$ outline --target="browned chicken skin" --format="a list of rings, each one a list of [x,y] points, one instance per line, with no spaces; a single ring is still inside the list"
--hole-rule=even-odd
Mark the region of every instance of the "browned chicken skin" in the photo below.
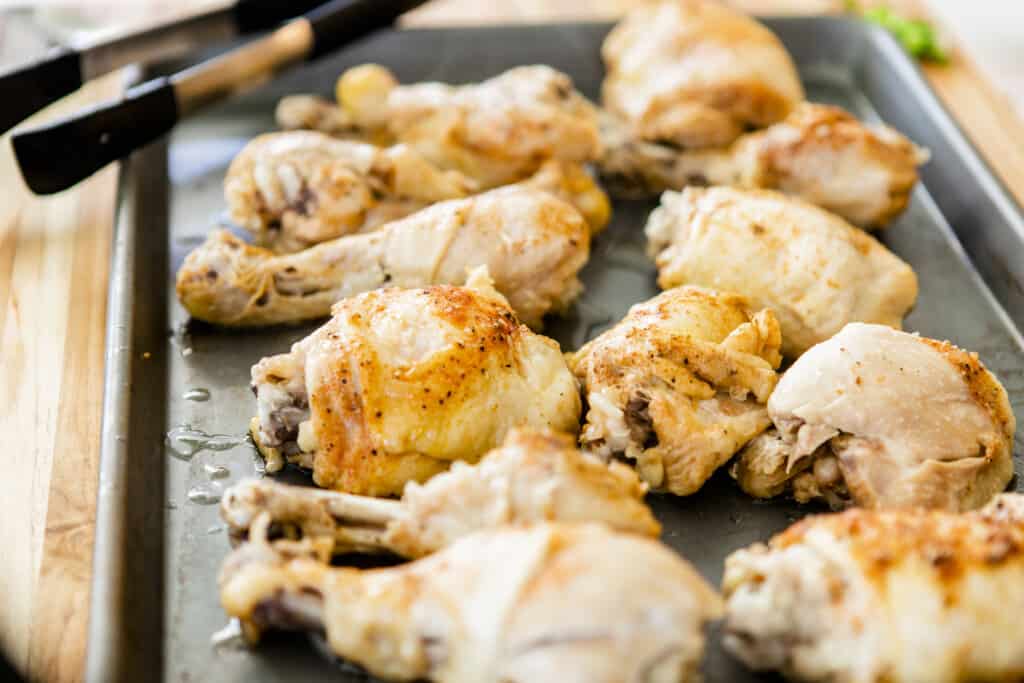
[[[776,670],[796,681],[831,683],[959,683],[969,681],[1017,681],[1024,670],[1024,640],[1020,636],[1019,616],[1024,605],[1024,496],[1004,493],[984,510],[960,514],[919,510],[858,510],[806,518],[770,541],[733,553],[726,561],[723,589],[727,599],[724,646],[755,670]]]
[[[632,470],[619,463],[606,464],[577,450],[568,434],[518,429],[511,431],[500,447],[488,452],[476,466],[460,462],[423,484],[407,483],[400,502],[282,484],[267,480],[251,480],[229,488],[221,502],[221,512],[234,537],[244,537],[260,513],[268,513],[272,524],[289,535],[310,538],[325,536],[334,539],[334,553],[384,550],[408,557],[419,557],[439,550],[471,532],[507,525],[548,521],[571,522],[600,522],[618,530],[657,537],[661,528],[643,501],[646,488]]]
[[[881,228],[905,209],[918,176],[915,168],[927,160],[927,153],[889,126],[865,124],[838,107],[806,102],[801,104],[784,120],[758,131],[744,134],[726,148],[688,151],[632,137],[627,128],[610,115],[602,118],[602,137],[606,147],[599,166],[614,195],[626,197],[654,197],[664,190],[707,185],[726,185],[744,188],[776,189],[831,211],[857,225],[868,229]]]
[[[441,683],[620,683],[628,681],[655,683],[697,683],[704,644],[703,625],[721,613],[720,599],[689,564],[653,539],[614,532],[600,525],[564,525],[550,523],[527,527],[505,527],[469,535],[431,556],[398,567],[373,570],[334,568],[322,562],[312,544],[279,542],[271,545],[259,538],[238,548],[226,559],[220,575],[221,601],[228,615],[239,618],[250,641],[269,628],[322,630],[332,651],[386,680],[426,680]]]
[[[853,505],[870,508],[914,506],[957,511],[979,508],[1005,488],[1013,474],[1012,454],[1015,419],[1004,388],[976,356],[952,345],[876,325],[850,324],[833,338],[810,349],[785,372],[768,403],[768,411],[777,428],[757,438],[739,456],[732,472],[744,490],[760,498],[792,493],[798,501],[823,500],[838,508]]]
[[[621,457],[634,464],[639,474],[651,487],[686,496],[698,490],[715,470],[727,462],[735,452],[770,425],[765,404],[777,380],[775,369],[781,361],[779,326],[770,310],[756,310],[745,298],[695,287],[680,287],[633,307],[623,320],[570,356],[570,365],[579,380],[588,408],[581,437],[583,447],[606,458]]]
[[[465,284],[470,269],[486,265],[497,289],[506,296],[519,316],[531,326],[540,326],[543,315],[566,308],[582,289],[577,276],[589,256],[589,228],[579,212],[551,194],[524,187],[507,187],[459,200],[438,203],[370,233],[341,237],[294,254],[282,255],[249,245],[221,230],[190,254],[177,275],[178,298],[193,317],[221,325],[245,327],[297,322],[325,317],[334,303],[349,296],[388,285],[410,287],[438,284]]]
[[[639,5],[615,27],[603,43],[602,52],[607,74],[603,84],[603,107],[625,124],[632,138],[645,141],[662,142],[684,150],[727,146],[747,130],[763,127],[784,119],[805,96],[792,59],[775,34],[752,18],[712,0],[670,0]]]
[[[423,481],[446,469],[455,460],[474,462],[502,442],[513,427],[529,427],[576,433],[580,410],[579,391],[555,341],[530,332],[483,276],[475,276],[467,287],[437,286],[424,289],[387,288],[350,297],[335,305],[333,318],[287,353],[265,358],[252,368],[252,383],[257,396],[258,415],[253,421],[253,437],[267,461],[268,472],[280,469],[286,459],[313,470],[314,481],[322,487],[366,495],[399,495],[408,481]]]

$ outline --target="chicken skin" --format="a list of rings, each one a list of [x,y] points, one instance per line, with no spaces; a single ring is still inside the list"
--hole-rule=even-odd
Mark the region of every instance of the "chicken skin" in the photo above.
[[[278,255],[266,249],[250,246],[225,231],[218,231],[187,257],[177,276],[178,299],[194,318],[221,325],[243,327],[299,322],[328,316],[332,304],[346,297],[388,285],[406,287],[465,283],[470,269],[486,265],[497,289],[505,295],[522,320],[537,328],[544,314],[565,309],[582,290],[577,275],[589,257],[589,227],[576,209],[548,193],[524,187],[506,187],[463,199],[438,203],[368,234],[345,236],[294,254]]]
[[[732,145],[721,149],[685,150],[633,138],[626,127],[609,115],[602,118],[603,155],[599,168],[615,196],[637,198],[655,196],[664,190],[689,186],[722,185],[753,189],[775,189],[828,210],[861,227],[871,229],[882,228],[905,209],[917,179],[917,167],[927,160],[928,154],[892,128],[882,125],[866,125],[839,107],[803,102],[783,121],[739,137]]]
[[[619,683],[626,681],[661,683],[696,683],[704,645],[703,624],[721,614],[721,598],[686,561],[653,539],[615,532],[600,525],[565,525],[550,523],[527,527],[505,527],[469,535],[434,555],[398,567],[370,570],[329,567],[307,544],[257,541],[240,546],[226,560],[220,575],[221,602],[227,614],[240,619],[249,641],[257,641],[262,630],[272,628],[322,630],[332,651],[385,680],[425,680],[440,683],[529,683],[558,680],[567,683]]]
[[[574,89],[571,78],[545,65],[518,67],[480,83],[458,86],[439,83],[399,84],[389,70],[371,63],[347,70],[337,82],[337,96],[342,119],[350,122],[363,138],[379,144],[405,143],[440,168],[459,171],[485,189],[516,182],[533,174],[547,160],[582,163],[596,160],[601,153],[596,108]],[[325,118],[306,116],[313,122]]]
[[[467,534],[504,525],[549,521],[570,522],[599,522],[621,531],[658,537],[660,526],[643,500],[646,489],[632,470],[620,463],[607,464],[576,449],[570,435],[514,428],[499,448],[489,451],[476,466],[460,462],[421,485],[414,482],[407,483],[400,502],[259,480],[246,481],[228,490],[221,502],[221,513],[235,538],[245,537],[254,521],[262,512],[268,513],[272,524],[290,536],[334,538],[333,553],[386,551],[413,558],[436,552]]]
[[[225,195],[231,219],[253,235],[255,243],[281,253],[290,253],[348,234],[369,231],[440,201],[468,196],[478,191],[477,183],[455,171],[442,171],[405,144],[384,148],[360,142],[340,140],[318,132],[297,130],[259,135],[234,158],[225,180]],[[610,216],[610,202],[600,187],[578,163],[548,161],[522,185],[548,191],[579,208],[595,232],[605,227]]]
[[[681,149],[723,148],[746,131],[764,127],[784,119],[805,96],[792,58],[775,35],[758,21],[712,0],[671,0],[644,4],[629,13],[608,35],[601,50],[607,72],[602,91],[604,107],[626,126],[632,139],[666,144]]]
[[[870,236],[827,211],[774,191],[715,188],[687,188],[680,193],[668,191],[647,222],[648,252],[656,261],[659,272],[658,283],[663,289],[689,283],[733,292],[748,297],[754,306],[772,308],[782,328],[782,353],[795,358],[813,345],[831,337],[849,322],[858,321],[901,327],[903,318],[917,299],[917,278],[911,267]]]
[[[249,231],[257,244],[281,252],[293,252],[347,234],[369,230],[439,201],[467,196],[476,190],[476,184],[457,172],[440,170],[404,144],[383,149],[366,143],[339,140],[315,131],[291,131],[261,135],[250,142],[233,160],[225,180],[224,189],[231,219]]]
[[[755,440],[741,453],[733,472],[743,489],[756,497],[772,497],[790,491],[798,501],[823,500],[838,509],[853,504],[864,508],[925,507],[956,512],[978,508],[1007,487],[1013,473],[1012,453],[1015,420],[1005,389],[976,356],[950,344],[876,325],[852,323],[828,341],[809,350],[786,371],[768,402],[768,410],[776,428]]]
[[[692,494],[744,445],[771,425],[765,405],[778,379],[775,370],[781,362],[779,325],[770,310],[758,310],[742,297],[694,287],[680,287],[633,307],[622,321],[571,355],[568,363],[579,380],[588,409],[580,440],[583,447],[607,459],[618,457],[634,463],[641,478],[653,488],[679,495]]]
[[[529,427],[576,433],[581,409],[577,386],[555,341],[534,333],[519,323],[511,308],[478,271],[467,287],[437,286],[421,289],[388,288],[346,298],[335,306],[332,320],[282,354],[265,358],[252,368],[252,385],[257,397],[258,415],[253,421],[252,436],[267,461],[267,471],[278,471],[286,460],[311,469],[316,484],[326,488],[373,496],[399,495],[408,481],[423,481],[446,469],[455,460],[477,461],[489,450],[498,446],[513,427]]]
[[[1024,670],[1024,640],[1021,636],[1020,614],[1024,607],[1024,499],[1018,494],[1003,494],[984,510],[958,514],[931,510],[855,510],[806,518],[771,540],[734,553],[726,561],[723,589],[727,600],[724,646],[754,670],[778,670],[792,680],[827,683],[958,683],[968,681],[1017,681]]]

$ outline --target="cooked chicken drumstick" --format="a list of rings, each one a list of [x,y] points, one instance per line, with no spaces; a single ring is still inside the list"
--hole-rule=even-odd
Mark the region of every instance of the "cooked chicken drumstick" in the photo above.
[[[744,134],[727,148],[688,151],[632,137],[628,129],[612,116],[602,116],[603,156],[599,166],[614,195],[626,197],[651,197],[667,189],[681,189],[689,185],[725,185],[747,188],[776,189],[827,209],[857,225],[869,229],[882,227],[904,210],[917,179],[916,167],[926,161],[927,153],[889,126],[865,124],[838,107],[803,102],[783,121],[756,132]]]
[[[1018,680],[1024,668],[1024,643],[1019,622],[1024,600],[1024,496],[1005,493],[984,510],[960,514],[919,510],[856,510],[804,519],[770,541],[735,553],[727,559],[723,587],[727,599],[724,646],[755,670],[779,670],[791,680],[828,683],[947,683]]]
[[[750,17],[711,0],[672,0],[645,4],[630,12],[608,35],[601,50],[607,73],[603,86],[603,104],[608,111],[627,125],[631,138],[668,144],[684,150],[726,146],[747,130],[763,127],[784,119],[805,96],[792,59],[777,37],[767,28]]]
[[[441,168],[460,171],[485,189],[518,181],[534,173],[543,162],[550,159],[572,162],[596,161],[601,151],[596,108],[574,89],[570,77],[547,66],[521,66],[477,84],[455,86],[439,83],[400,85],[386,68],[371,64],[348,69],[337,82],[337,95],[342,114],[365,138],[381,144],[405,143]]]
[[[623,320],[570,356],[569,363],[580,382],[588,408],[581,440],[583,447],[606,458],[623,457],[634,462],[640,477],[652,487],[681,495],[692,494],[745,444],[771,424],[765,404],[776,383],[780,341],[779,325],[770,310],[757,311],[742,297],[694,287],[680,287],[633,307]]]
[[[225,194],[231,219],[252,233],[257,244],[281,253],[294,252],[347,234],[369,231],[439,201],[463,197],[478,191],[476,183],[456,171],[441,171],[406,144],[383,148],[360,142],[340,140],[315,131],[289,131],[259,135],[234,158],[225,180]],[[596,232],[605,226],[610,216],[610,202],[600,187],[582,167],[575,163],[548,161],[521,185],[551,192],[578,208]]]
[[[917,280],[912,268],[867,234],[826,211],[795,198],[770,191],[717,188],[687,188],[681,193],[665,192],[661,206],[651,214],[646,227],[649,253],[655,258],[659,271],[658,283],[663,289],[683,284],[696,284],[735,292],[749,298],[754,306],[772,308],[782,328],[782,352],[789,357],[797,357],[812,345],[828,339],[850,321],[879,323],[898,328],[917,297]]]
[[[437,286],[424,289],[387,288],[354,296],[336,304],[332,320],[293,346],[290,353],[265,358],[252,368],[252,383],[258,401],[258,417],[253,420],[253,437],[267,461],[267,471],[281,469],[284,459],[312,469],[315,482],[322,487],[369,495],[399,495],[408,481],[423,481],[444,470],[455,460],[475,461],[502,442],[510,429],[521,426],[576,433],[581,408],[577,386],[555,341],[536,334],[520,324],[505,301],[479,273],[465,287]]]
[[[464,284],[469,268],[486,265],[499,291],[506,295],[518,315],[531,326],[539,326],[543,314],[564,309],[582,290],[577,275],[589,256],[589,229],[577,210],[548,193],[521,187],[506,187],[464,199],[438,203],[368,234],[344,236],[294,254],[277,255],[265,249],[250,246],[225,231],[218,231],[188,256],[177,276],[177,297],[194,318],[227,326],[254,326],[296,322],[328,316],[332,304],[348,296],[387,285],[411,287],[441,283]]]
[[[915,506],[957,511],[980,507],[1005,488],[1013,474],[1012,453],[1015,419],[1004,388],[976,357],[950,344],[880,326],[853,323],[828,341],[813,347],[786,371],[768,402],[768,411],[777,428],[754,440],[740,455],[733,472],[744,490],[758,497],[772,497],[790,490],[800,503],[820,498],[837,508],[853,505],[870,508]]]
[[[703,624],[721,614],[720,598],[689,564],[655,540],[612,531],[600,525],[562,525],[549,523],[525,528],[507,527],[466,536],[435,555],[398,567],[372,570],[333,568],[303,552],[302,544],[251,542],[236,549],[226,560],[220,575],[221,601],[227,613],[242,620],[244,634],[254,642],[266,628],[323,630],[333,652],[366,668],[379,678],[406,681],[423,679],[440,683],[480,683],[560,681],[565,683],[696,682],[704,645]]]
[[[408,557],[419,557],[439,550],[470,533],[503,525],[549,521],[572,522],[600,522],[618,530],[657,537],[661,528],[643,501],[646,488],[632,470],[617,462],[610,466],[576,449],[570,436],[558,433],[516,429],[511,431],[500,448],[489,451],[476,466],[457,461],[449,471],[437,475],[422,485],[412,482],[406,485],[401,502],[282,484],[267,480],[248,480],[228,490],[221,502],[221,513],[234,537],[244,537],[260,512],[268,512],[273,525],[284,530],[286,536],[334,538],[334,553],[384,550]]]
[[[256,243],[279,252],[294,252],[333,238],[374,228],[438,201],[467,196],[477,189],[475,183],[457,172],[440,170],[411,148],[403,145],[381,148],[365,143],[339,140],[315,131],[291,131],[261,135],[251,141],[234,159],[226,176],[224,189],[231,219],[254,235]]]

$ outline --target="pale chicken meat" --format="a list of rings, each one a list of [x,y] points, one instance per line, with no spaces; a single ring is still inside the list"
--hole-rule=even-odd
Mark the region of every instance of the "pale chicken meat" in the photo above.
[[[439,683],[537,683],[556,680],[566,683],[697,683],[704,646],[703,625],[721,614],[721,598],[686,561],[653,539],[615,532],[600,525],[566,525],[549,523],[526,527],[505,527],[466,536],[438,553],[399,567],[370,570],[329,567],[314,549],[302,543],[269,544],[259,539],[239,547],[226,560],[220,574],[220,599],[227,614],[239,618],[250,642],[269,628],[322,631],[331,650],[384,680],[424,680]]]
[[[812,346],[831,337],[849,322],[861,321],[898,327],[917,299],[917,279],[913,269],[869,235],[831,213],[793,197],[772,191],[717,188],[687,188],[680,193],[668,191],[647,222],[648,252],[656,260],[659,284],[663,289],[691,283],[748,296],[754,306],[771,308],[782,328],[782,352],[788,357],[796,357]]]
[[[769,29],[752,18],[712,0],[673,0],[642,4],[626,15],[607,37],[601,49],[607,74],[603,83],[602,96],[604,107],[627,127],[630,136],[638,140],[660,142],[682,149],[725,147],[747,130],[762,128],[785,118],[805,96],[793,61],[781,42]]]
[[[252,434],[272,473],[288,461],[310,469],[318,486],[365,495],[399,495],[408,481],[424,481],[458,460],[474,462],[501,443],[513,427],[529,427],[576,433],[581,408],[577,386],[556,342],[530,331],[479,272],[467,287],[437,286],[421,289],[386,288],[350,297],[336,305],[331,321],[292,347],[291,352],[265,358],[252,368],[252,385],[257,397],[257,417],[253,419]]]
[[[634,465],[641,478],[653,488],[683,496],[695,492],[744,445],[771,425],[765,405],[777,381],[776,369],[781,362],[779,325],[770,310],[759,310],[742,297],[694,287],[680,287],[633,307],[623,320],[570,356],[570,366],[580,382],[587,409],[580,441],[583,447],[607,459],[620,458]]]
[[[385,286],[415,287],[436,284],[464,284],[472,267],[486,266],[496,286],[508,299],[518,315],[531,326],[540,326],[543,315],[565,309],[582,289],[577,275],[589,256],[590,229],[578,211],[549,193],[525,187],[507,187],[466,198],[439,203],[366,234],[344,236],[293,254],[281,255],[247,244],[225,231],[218,231],[187,257],[177,276],[178,299],[194,318],[221,325],[243,327],[299,322],[328,316],[332,304],[346,297]]]
[[[661,527],[643,501],[646,488],[631,469],[619,463],[607,464],[576,449],[570,435],[536,430],[517,429],[510,432],[501,446],[489,452],[475,465],[459,462],[422,485],[415,482],[406,484],[401,500],[389,500],[277,483],[269,480],[250,480],[227,490],[221,502],[221,513],[233,537],[243,539],[262,512],[268,514],[274,529],[290,538],[333,538],[333,553],[386,551],[408,557],[418,557],[433,553],[474,532],[510,524],[523,524],[549,521],[602,523],[617,530],[657,537]]]
[[[784,120],[759,131],[744,134],[729,146],[717,149],[685,150],[633,137],[628,129],[612,116],[602,116],[603,155],[600,164],[601,172],[614,195],[633,198],[654,196],[667,189],[678,190],[688,186],[725,185],[743,188],[775,189],[822,207],[865,229],[881,228],[905,210],[917,178],[917,167],[927,160],[928,153],[889,126],[865,124],[839,107],[804,102]]]
[[[1013,474],[1012,452],[1016,422],[1004,388],[975,355],[950,344],[881,326],[853,323],[831,339],[810,349],[785,372],[767,405],[776,428],[755,440],[740,454],[733,471],[743,490],[760,498],[791,493],[799,502],[822,500],[837,508],[853,505],[868,508],[923,507],[954,511],[977,509],[1005,489]]]
[[[474,182],[455,171],[442,171],[426,160],[413,149],[403,145],[381,148],[365,143],[341,140],[313,131],[290,131],[262,135],[249,142],[231,163],[223,186],[231,219],[252,234],[257,244],[281,252],[293,252],[347,234],[369,230],[439,201],[467,196],[477,189]]]
[[[400,85],[390,71],[378,65],[369,64],[351,68],[340,77],[336,90],[342,118],[350,121],[365,139],[381,144],[405,143],[441,168],[459,171],[485,188],[516,182],[534,173],[547,159],[581,163],[597,160],[601,152],[596,108],[574,89],[571,79],[557,70],[541,65],[518,67],[479,83],[456,86],[436,82]]]
[[[1019,623],[1024,600],[1024,500],[1020,494],[1003,494],[984,510],[962,513],[928,510],[856,510],[807,518],[769,541],[734,553],[726,561],[723,588],[726,599],[723,645],[752,669],[780,671],[791,680],[813,683],[959,683],[969,681],[1018,681],[1024,669],[1024,634]]]

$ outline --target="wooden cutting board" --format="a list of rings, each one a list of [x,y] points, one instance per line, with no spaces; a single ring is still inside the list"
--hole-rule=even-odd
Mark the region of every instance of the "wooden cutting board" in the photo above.
[[[0,650],[34,680],[80,680],[83,668],[94,520],[102,394],[107,280],[118,171],[112,167],[71,191],[47,199],[34,198],[23,186],[4,137],[0,154],[0,325],[4,350],[0,360],[0,386],[5,392],[0,422],[0,449],[6,461],[0,488],[5,513],[0,516],[0,596]],[[924,68],[929,80],[971,138],[1020,202],[1024,204],[1024,123],[968,59],[955,50],[949,66]],[[620,14],[639,0],[594,0],[584,8],[568,0],[510,0],[486,4],[470,0],[438,0],[407,19],[408,24],[427,25],[609,18]],[[114,96],[121,89],[119,75],[96,82],[38,118],[34,122]],[[836,8],[836,0],[735,0],[758,11]],[[915,9],[917,0],[904,0],[890,4]],[[177,4],[183,12],[194,5],[185,1]]]

